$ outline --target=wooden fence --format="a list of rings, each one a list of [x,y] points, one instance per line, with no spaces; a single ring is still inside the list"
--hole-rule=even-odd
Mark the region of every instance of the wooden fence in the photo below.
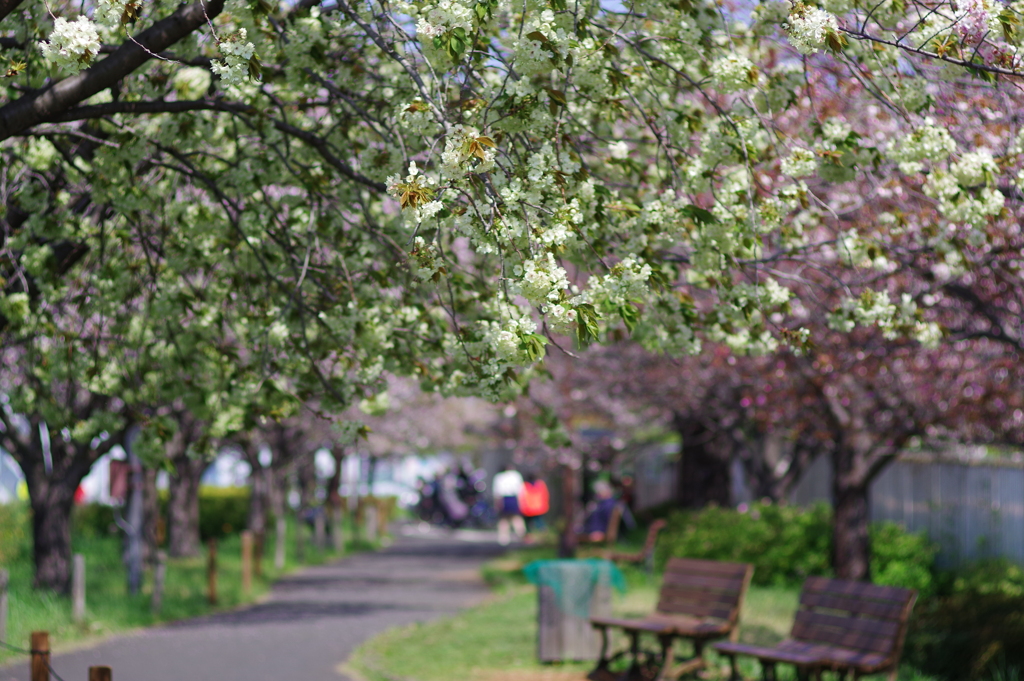
[[[1024,565],[1024,465],[1018,462],[971,462],[906,458],[889,465],[873,483],[870,489],[870,512],[872,521],[894,521],[914,532],[924,531],[940,547],[938,562],[941,567],[954,567],[968,561],[986,558],[1005,558]],[[791,494],[790,502],[801,505],[830,500],[831,462],[822,456],[812,465]]]
[[[1005,558],[1024,566],[1024,462],[1017,460],[972,460],[970,450],[963,450],[964,458],[907,455],[887,467],[869,488],[871,521],[893,521],[913,532],[924,531],[940,548],[937,561],[941,567],[955,567],[969,561],[987,558]],[[636,511],[673,501],[678,489],[678,464],[674,446],[643,448],[633,459]],[[826,457],[819,457],[808,469],[789,495],[790,503],[802,506],[831,501],[831,461]],[[745,488],[741,466],[733,466],[733,503],[749,501],[751,496]]]

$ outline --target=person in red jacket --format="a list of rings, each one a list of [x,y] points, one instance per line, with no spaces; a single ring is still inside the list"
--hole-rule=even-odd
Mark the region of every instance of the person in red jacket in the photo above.
[[[524,478],[524,484],[519,497],[519,503],[520,511],[525,519],[528,533],[544,527],[544,515],[549,511],[549,493],[546,483],[530,472]]]

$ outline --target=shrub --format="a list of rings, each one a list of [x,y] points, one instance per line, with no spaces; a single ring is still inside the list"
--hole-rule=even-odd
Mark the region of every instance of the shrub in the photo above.
[[[28,554],[31,549],[29,533],[29,513],[27,505],[22,503],[14,503],[10,504],[0,504],[0,532],[0,565],[10,565],[24,555]]]
[[[111,506],[93,503],[74,506],[72,513],[72,537],[94,538],[111,534],[116,534],[118,530],[115,520],[115,509]]]
[[[201,537],[205,541],[211,538],[219,538],[238,533],[246,528],[248,520],[250,490],[246,487],[219,487],[201,486],[199,492],[199,520]]]
[[[934,593],[934,559],[939,547],[929,541],[924,533],[909,533],[900,525],[890,522],[884,522],[871,526],[870,533],[872,546],[871,571],[872,581],[878,584],[917,589],[920,598],[924,598]]]
[[[659,541],[657,555],[659,565],[662,569],[670,556],[680,556],[754,563],[755,567],[753,582],[760,585],[782,585],[799,586],[808,575],[831,575],[831,509],[823,503],[808,509],[757,502],[743,511],[713,507],[697,512],[676,512],[669,517],[669,524]],[[936,550],[923,535],[906,533],[899,525],[884,523],[871,527],[873,580],[880,584],[914,588],[927,595],[933,588],[933,566]]]
[[[830,514],[828,507],[820,505],[808,510],[792,507],[758,503],[743,511],[712,507],[697,513],[678,512],[670,516],[668,526],[658,543],[658,565],[663,567],[670,555],[754,563],[755,567],[754,582],[763,585],[799,584],[807,575],[829,574]]]
[[[945,679],[977,679],[999,675],[1000,671],[1024,668],[1024,569],[1006,561],[986,561],[947,576],[947,590],[942,596],[924,600],[917,607],[907,643],[907,658],[924,672]]]

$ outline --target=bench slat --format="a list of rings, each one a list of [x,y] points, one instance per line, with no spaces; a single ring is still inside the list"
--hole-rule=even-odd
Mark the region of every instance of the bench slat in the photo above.
[[[663,586],[677,586],[695,588],[700,588],[731,592],[738,594],[744,582],[742,577],[708,575],[704,574],[666,573],[663,580]]]
[[[733,613],[734,608],[726,604],[710,603],[702,603],[690,601],[669,601],[661,599],[656,608],[658,612],[673,613],[683,613],[704,618],[729,619]]]
[[[792,637],[799,640],[819,642],[878,653],[887,653],[892,650],[901,627],[900,623],[877,620],[841,617],[803,610],[797,612],[792,631]]]
[[[804,591],[839,595],[879,601],[892,601],[906,604],[913,595],[912,591],[896,587],[881,586],[868,583],[818,577],[808,577],[804,585]]]
[[[673,573],[680,572],[690,574],[702,574],[726,577],[743,578],[748,568],[748,564],[729,562],[722,562],[702,559],[682,558],[670,558],[665,571],[666,576]]]
[[[821,608],[848,612],[852,614],[876,618],[877,619],[898,621],[902,618],[906,607],[904,602],[888,602],[860,599],[855,597],[822,592],[813,592],[805,591],[801,593],[800,604],[811,608]]]
[[[687,600],[704,603],[709,602],[728,604],[734,604],[737,600],[739,589],[726,591],[720,590],[713,590],[697,587],[669,585],[663,585],[659,597],[677,600]]]

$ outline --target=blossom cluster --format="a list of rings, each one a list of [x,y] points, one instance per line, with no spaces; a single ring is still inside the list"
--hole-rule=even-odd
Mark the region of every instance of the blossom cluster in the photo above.
[[[97,25],[84,15],[72,23],[61,17],[55,18],[54,28],[48,40],[38,44],[44,58],[62,70],[74,74],[89,65],[93,57],[99,53],[100,43]]]
[[[250,76],[250,62],[255,54],[255,45],[247,40],[247,29],[241,28],[236,36],[220,41],[219,46],[221,52],[224,57],[223,61],[212,61],[211,70],[221,78],[225,85],[230,86],[240,85]]]
[[[569,283],[566,272],[556,261],[552,253],[548,252],[541,256],[531,259],[525,260],[522,265],[514,267],[514,272],[519,278],[513,281],[513,288],[530,302],[535,304],[550,303],[559,301],[564,290],[568,288]]]
[[[132,0],[98,0],[96,6],[94,17],[99,23],[109,26],[119,26],[126,13],[138,5]]]
[[[794,147],[788,157],[782,159],[780,168],[782,173],[790,177],[797,178],[813,175],[816,171],[818,163],[817,159],[813,151],[800,147]]]
[[[813,54],[823,47],[830,35],[835,35],[838,31],[838,23],[835,16],[828,12],[819,8],[797,3],[792,9],[787,19],[787,30],[790,43],[802,54]]]
[[[429,39],[444,34],[457,28],[461,28],[467,31],[471,30],[473,26],[473,5],[455,0],[442,0],[436,4],[427,5],[420,9],[416,28],[417,36],[427,39],[424,43],[429,43]]]
[[[934,120],[926,119],[923,125],[917,128],[908,136],[904,137],[897,143],[892,145],[888,152],[889,158],[897,163],[901,171],[906,174],[912,174],[920,172],[924,169],[924,161],[936,163],[946,160],[950,155],[956,151],[956,143],[946,129],[935,124]]]
[[[729,93],[747,89],[755,85],[757,81],[757,70],[753,63],[745,56],[733,53],[722,56],[710,65],[710,73],[712,82],[720,92]]]
[[[457,123],[448,134],[445,141],[445,149],[441,156],[441,169],[444,174],[454,178],[461,177],[468,173],[483,173],[488,172],[494,167],[496,154],[494,142],[487,137],[482,135],[474,128]]]

